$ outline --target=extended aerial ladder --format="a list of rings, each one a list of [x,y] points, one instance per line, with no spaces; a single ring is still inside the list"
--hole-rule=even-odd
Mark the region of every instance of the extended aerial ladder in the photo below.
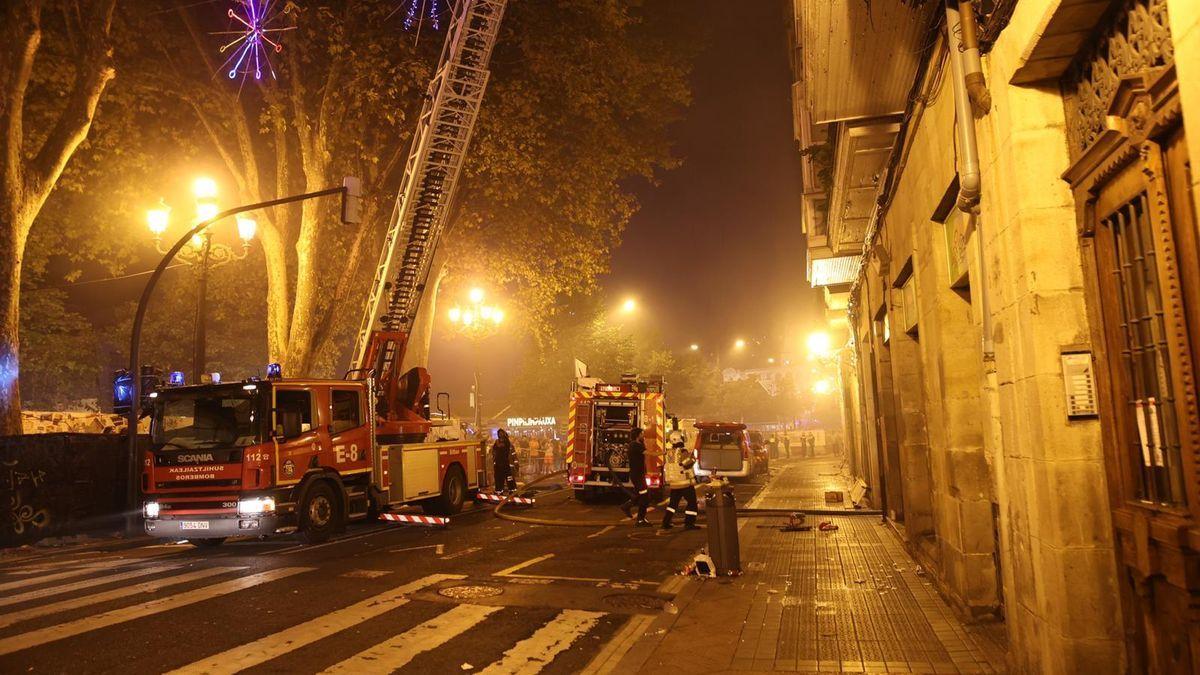
[[[437,71],[430,83],[422,109],[356,341],[349,376],[357,378],[375,377],[377,433],[386,440],[419,439],[429,430],[429,375],[425,367],[416,367],[403,374],[399,372],[431,270],[431,264],[453,200],[489,77],[488,67],[508,0],[460,0],[453,8]]]

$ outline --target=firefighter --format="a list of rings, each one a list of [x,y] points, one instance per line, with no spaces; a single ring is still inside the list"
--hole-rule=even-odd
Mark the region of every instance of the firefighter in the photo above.
[[[642,438],[643,430],[638,427],[634,427],[631,432],[628,450],[628,461],[629,475],[634,493],[632,497],[620,507],[627,517],[633,518],[632,507],[637,506],[637,517],[635,525],[639,527],[647,527],[651,525],[646,519],[646,513],[649,503],[649,492],[645,481],[646,467],[645,459],[646,449]]]
[[[697,529],[696,521],[698,513],[698,503],[694,468],[695,460],[691,452],[687,450],[685,437],[682,432],[674,431],[670,437],[670,447],[664,462],[665,479],[671,489],[662,523],[662,530],[668,530],[673,527],[672,520],[681,501],[687,501],[684,513],[684,529],[690,530]]]
[[[492,447],[495,483],[494,488],[495,492],[502,492],[515,490],[516,486],[511,467],[513,455],[513,446],[505,429],[498,429],[497,438]]]

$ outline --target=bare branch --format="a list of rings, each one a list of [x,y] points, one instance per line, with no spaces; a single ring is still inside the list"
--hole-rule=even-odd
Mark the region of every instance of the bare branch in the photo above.
[[[4,27],[2,33],[6,49],[0,57],[0,77],[4,77],[2,97],[0,103],[0,157],[4,174],[0,182],[11,190],[17,190],[22,181],[23,103],[32,72],[32,65],[41,40],[40,18],[41,3],[36,0],[27,1],[6,3],[0,22]]]
[[[75,82],[66,105],[49,135],[34,159],[24,180],[39,208],[62,172],[68,160],[87,135],[102,93],[115,74],[112,62],[112,47],[109,40],[115,0],[97,0],[87,20],[91,30],[87,37],[86,57],[76,74]]]

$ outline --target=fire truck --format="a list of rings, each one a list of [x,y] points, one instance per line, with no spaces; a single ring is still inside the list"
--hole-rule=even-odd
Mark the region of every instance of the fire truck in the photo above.
[[[632,430],[639,427],[643,429],[646,449],[646,486],[654,493],[662,490],[662,452],[665,446],[666,418],[662,377],[640,378],[634,375],[624,375],[619,383],[607,384],[591,378],[578,378],[573,387],[568,410],[567,453],[572,459],[569,482],[577,499],[586,502],[603,493],[636,489],[630,480],[627,452]]]
[[[443,416],[431,415],[430,374],[423,366],[400,371],[440,235],[444,228],[489,76],[488,68],[507,0],[465,0],[454,7],[438,67],[428,87],[350,364],[343,380],[286,379],[277,365],[268,366],[266,377],[233,382],[157,387],[144,403],[151,417],[150,447],[143,455],[142,479],[144,528],[152,536],[186,539],[199,546],[218,545],[228,537],[298,531],[306,542],[322,542],[350,521],[411,503],[440,514],[457,513],[471,492],[487,485],[482,443],[465,436],[460,426],[448,422],[449,398],[438,395],[436,403]]]

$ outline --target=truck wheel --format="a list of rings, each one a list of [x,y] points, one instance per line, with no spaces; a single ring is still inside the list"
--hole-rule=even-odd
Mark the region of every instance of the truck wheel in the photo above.
[[[431,514],[449,516],[461,512],[467,493],[466,481],[460,469],[454,467],[448,471],[444,479],[440,496],[422,505],[424,511]]]
[[[309,489],[300,508],[300,523],[299,532],[304,542],[312,544],[326,542],[338,526],[338,499],[327,481],[322,480],[318,482]]]
[[[187,541],[195,547],[209,548],[218,546],[224,543],[226,539],[225,537],[218,537],[216,538],[202,538],[188,539]]]

